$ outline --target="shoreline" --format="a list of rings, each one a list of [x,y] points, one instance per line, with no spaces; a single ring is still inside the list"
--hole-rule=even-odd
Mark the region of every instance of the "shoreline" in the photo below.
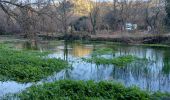
[[[158,35],[142,36],[122,36],[110,35],[100,34],[94,35],[84,34],[86,35],[78,34],[70,34],[66,35],[58,35],[54,36],[48,35],[42,35],[38,36],[40,37],[46,40],[46,39],[49,40],[53,39],[64,40],[72,41],[77,40],[82,40],[97,41],[115,42],[127,44],[170,44],[170,37],[169,33],[168,35],[162,34],[164,35],[156,34]]]
[[[110,35],[106,34],[108,35],[100,34],[95,35],[83,34],[85,35],[79,34],[69,34],[65,35],[60,34],[56,35],[39,35],[37,36],[37,40],[60,40],[75,41],[79,40],[84,41],[92,41],[96,42],[94,41],[103,42],[112,42],[125,44],[134,45],[149,45],[153,46],[157,45],[164,46],[170,46],[170,34],[165,34],[159,35],[161,34],[146,36],[131,36],[133,35],[125,36],[127,35],[123,36]],[[13,35],[0,35],[0,38],[9,37],[13,38],[14,37],[15,37],[18,39],[27,39],[21,35],[17,36],[17,37]]]

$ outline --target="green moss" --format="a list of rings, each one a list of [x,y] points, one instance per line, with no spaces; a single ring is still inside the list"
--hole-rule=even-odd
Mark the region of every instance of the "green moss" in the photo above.
[[[86,81],[88,82],[80,81],[62,80],[63,81],[59,81],[52,83],[46,83],[42,85],[34,86],[31,87],[19,94],[18,93],[18,97],[22,100],[59,100],[57,99],[66,100],[95,100],[107,99],[118,100],[151,100],[154,98],[159,98],[162,96],[157,97],[157,95],[144,91],[140,90],[140,89],[135,87],[131,87],[127,88],[122,85],[118,83],[110,82],[102,82],[96,83],[92,81]],[[168,95],[162,93],[161,95],[168,98]]]
[[[37,51],[22,51],[9,49],[7,46],[1,45],[0,46],[0,79],[1,81],[10,80],[21,82],[36,82],[42,79],[47,77],[47,76],[51,75],[55,72],[59,71],[62,69],[66,68],[68,65],[68,63],[60,59],[48,59],[44,57],[47,53],[48,54],[47,52],[43,53],[41,53]]]
[[[129,63],[131,63],[136,60],[140,60],[141,59],[130,55],[126,55],[128,56],[123,56],[115,58],[108,59],[103,57],[95,57],[87,58],[83,58],[83,60],[90,63],[103,64],[112,64],[118,66],[124,66],[128,64]]]

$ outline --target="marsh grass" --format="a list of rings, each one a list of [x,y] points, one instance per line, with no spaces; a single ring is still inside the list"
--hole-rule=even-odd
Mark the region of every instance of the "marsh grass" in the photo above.
[[[85,81],[76,81],[66,80],[63,80],[52,83],[46,83],[42,85],[33,86],[22,92],[23,93],[18,94],[18,97],[22,100],[65,100],[102,100],[106,99],[119,100],[154,100],[160,100],[160,98],[168,98],[169,96],[169,94],[159,93],[150,93],[146,91],[143,91],[136,87],[129,87],[127,88],[120,84],[121,83],[107,82],[98,82],[98,83],[91,81],[83,82]]]
[[[110,48],[102,48],[100,49],[99,49],[95,51],[91,54],[93,57],[104,55],[112,54],[115,53],[115,50],[114,50]]]
[[[98,58],[100,57],[83,58],[83,62],[84,61],[91,63],[94,63],[99,65],[102,64],[109,64],[107,65],[111,64],[121,67],[122,67],[130,63],[131,63],[136,60],[140,60],[141,59],[136,57],[129,55],[125,56],[121,56],[116,58],[112,58],[108,59],[103,57]]]
[[[19,82],[35,82],[39,81],[44,78],[45,78],[50,75],[51,75],[55,72],[57,72],[67,67],[68,65],[68,63],[67,62],[60,59],[48,59],[43,56],[45,56],[49,53],[47,52],[41,53],[37,51],[29,51],[23,50],[25,51],[18,50],[14,50],[12,49],[7,46],[0,44],[0,80],[2,81],[11,80]]]
[[[99,49],[95,51],[91,54],[91,58],[82,58],[83,61],[91,63],[94,63],[98,65],[104,64],[106,65],[107,63],[107,65],[111,64],[121,67],[133,62],[133,61],[142,60],[146,60],[148,59],[143,59],[130,55],[116,57],[110,58],[103,57],[103,55],[110,55],[114,56],[116,51],[110,48],[101,48],[103,49]]]

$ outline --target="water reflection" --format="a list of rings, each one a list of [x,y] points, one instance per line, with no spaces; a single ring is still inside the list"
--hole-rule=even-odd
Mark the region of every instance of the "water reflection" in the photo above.
[[[163,61],[164,61],[163,66],[163,70],[162,68],[163,73],[167,75],[167,77],[170,73],[170,53],[168,49],[166,50],[165,50],[163,54],[164,54]]]
[[[66,41],[64,41],[64,60],[68,61],[68,42]]]
[[[41,47],[40,43],[37,42],[39,41],[17,41],[11,42],[13,41],[9,41],[4,43],[8,44],[12,45],[10,46],[17,49],[21,49],[32,50],[40,50],[41,49],[40,45]]]
[[[146,58],[150,61],[149,62],[143,61],[137,61],[133,63],[127,65],[126,67],[122,68],[117,67],[112,65],[98,65],[98,66],[94,64],[88,63],[81,61],[80,56],[76,56],[81,52],[84,52],[81,54],[85,54],[82,56],[86,57],[90,56],[90,53],[95,49],[99,49],[105,47],[110,47],[112,46],[103,44],[105,45],[98,44],[100,45],[94,44],[96,45],[82,44],[72,44],[69,48],[67,58],[68,56],[68,61],[72,64],[73,68],[73,69],[68,71],[69,73],[65,72],[65,76],[64,79],[83,80],[93,80],[97,81],[104,80],[112,80],[121,82],[128,86],[135,85],[141,87],[142,89],[146,89],[150,91],[158,91],[156,90],[165,91],[169,91],[170,93],[170,76],[168,67],[169,69],[169,63],[170,59],[169,58],[170,51],[162,49],[156,48],[158,49],[152,48],[140,47],[132,46],[114,46],[114,48],[116,47],[117,51],[115,54],[115,56],[129,55],[133,55],[137,56],[141,58]],[[51,55],[51,56],[56,57],[61,54],[61,52],[65,52],[66,51],[61,51],[57,55],[57,53]],[[83,48],[89,48],[87,49],[81,49]]]
[[[92,47],[88,47],[83,45],[77,44],[79,45],[74,44],[73,46],[72,55],[74,55],[76,57],[83,57],[89,55],[93,50],[93,48]]]
[[[8,81],[6,82],[0,82],[0,100],[1,98],[1,97],[5,95],[10,93],[10,94],[19,92],[25,89],[30,86],[31,86],[31,83],[24,84],[20,84],[16,82],[12,81]]]
[[[25,48],[23,49],[32,50],[38,50],[39,48],[38,47],[38,43],[37,42],[39,41],[32,41],[28,42],[24,42],[23,47]]]

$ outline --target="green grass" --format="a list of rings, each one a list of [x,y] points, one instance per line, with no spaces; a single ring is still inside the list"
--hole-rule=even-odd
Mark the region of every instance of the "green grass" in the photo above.
[[[102,57],[102,55],[113,55],[113,57],[116,51],[110,48],[101,48],[103,49],[98,49],[93,52],[92,51],[91,58],[82,58],[83,61],[91,63],[94,63],[98,65],[104,64],[102,65],[108,65],[112,64],[117,66],[122,67],[128,64],[134,62],[132,61],[141,60],[145,60],[131,55],[122,56],[118,57],[114,58],[116,57],[110,58]]]
[[[90,55],[94,56],[98,56],[103,55],[112,54],[116,52],[112,49],[110,48],[101,48],[103,49],[99,49],[95,51]]]
[[[80,81],[63,80],[52,83],[46,83],[42,85],[33,86],[22,92],[23,93],[18,94],[18,97],[22,100],[65,100],[104,100],[108,99],[117,100],[159,100],[167,98],[167,100],[170,96],[167,92],[167,94],[163,93],[151,93],[144,91],[143,91],[136,87],[131,87],[127,88],[122,85],[118,83],[110,82],[100,82],[96,83],[92,81],[86,81],[88,82]]]
[[[121,67],[133,62],[133,61],[140,60],[141,60],[141,59],[134,56],[128,55],[126,56],[121,56],[116,58],[112,58],[108,59],[103,57],[95,57],[87,58],[83,58],[83,62],[84,61],[91,63],[94,63],[98,65],[105,64],[111,64]]]
[[[64,68],[68,67],[68,63],[60,59],[48,59],[44,57],[49,53],[47,52],[41,53],[37,51],[26,51],[12,50],[12,48],[10,48],[1,44],[0,45],[0,80],[3,81],[11,80],[19,82],[35,82],[39,81],[44,78],[45,78],[50,75],[51,75],[55,72],[57,72]]]

